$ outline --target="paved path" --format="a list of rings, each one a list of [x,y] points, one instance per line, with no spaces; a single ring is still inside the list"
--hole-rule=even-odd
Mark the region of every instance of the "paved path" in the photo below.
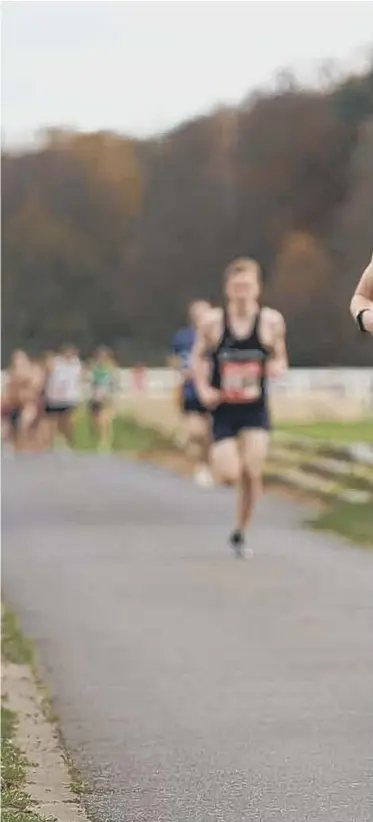
[[[331,539],[302,531],[295,506],[270,496],[260,510],[252,534],[257,556],[247,564],[230,558],[224,543],[233,499],[229,491],[200,492],[192,484],[151,467],[129,464],[118,458],[63,455],[9,458],[3,464],[3,585],[7,602],[18,611],[24,629],[36,640],[42,668],[54,697],[65,737],[89,779],[88,814],[94,822],[300,822],[372,822],[373,811],[373,552],[349,548]]]

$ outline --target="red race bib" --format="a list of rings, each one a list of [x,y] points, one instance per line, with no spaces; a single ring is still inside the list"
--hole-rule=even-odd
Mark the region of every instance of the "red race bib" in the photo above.
[[[224,396],[224,401],[228,403],[251,403],[259,400],[262,392],[261,381],[263,372],[261,363],[255,362],[226,362],[222,364],[221,381],[221,386]]]

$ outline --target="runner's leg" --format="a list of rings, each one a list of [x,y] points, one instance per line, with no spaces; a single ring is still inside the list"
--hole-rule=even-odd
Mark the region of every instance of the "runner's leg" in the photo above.
[[[9,414],[4,412],[4,414],[2,414],[1,424],[2,424],[1,434],[2,442],[6,443],[10,441],[11,433],[11,427],[9,419]]]
[[[39,396],[37,395],[33,404],[33,417],[30,416],[30,420],[28,428],[29,444],[30,449],[37,453],[42,449],[42,434],[41,429],[42,409]]]
[[[89,423],[92,437],[95,442],[97,437],[98,439],[99,433],[98,418],[98,414],[99,410],[97,404],[91,401],[88,405]]]
[[[241,471],[241,467],[238,443],[236,439],[232,437],[214,443],[211,449],[211,464],[215,481],[221,484],[230,485],[237,485],[240,479]]]
[[[74,409],[70,408],[58,414],[58,428],[60,432],[65,438],[69,446],[72,447],[74,444]]]
[[[36,404],[30,401],[26,403],[20,410],[16,430],[16,450],[28,450],[32,445],[32,426],[37,414]]]
[[[101,451],[109,451],[112,446],[113,424],[113,408],[109,405],[104,405],[98,410],[96,420],[99,439],[98,447]]]
[[[244,531],[250,521],[255,506],[262,494],[262,479],[264,464],[268,450],[269,438],[269,434],[267,430],[258,428],[241,431],[239,437],[239,450],[242,469],[241,478],[238,488],[236,519],[236,527],[238,531]]]
[[[45,451],[51,448],[51,425],[49,417],[46,413],[44,405],[43,406],[41,412],[39,427],[39,432],[38,432],[40,447],[41,451]]]
[[[195,465],[196,473],[196,479],[204,483],[210,478],[208,466],[209,458],[210,430],[209,415],[196,412],[190,412],[185,414],[185,428],[187,441],[185,450],[188,457]]]
[[[58,424],[58,413],[48,408],[45,414],[45,444],[46,450],[52,450],[54,446],[56,437],[59,429]]]
[[[19,450],[19,443],[18,430],[20,413],[20,409],[16,408],[12,408],[9,413],[9,442],[13,450],[15,451]]]

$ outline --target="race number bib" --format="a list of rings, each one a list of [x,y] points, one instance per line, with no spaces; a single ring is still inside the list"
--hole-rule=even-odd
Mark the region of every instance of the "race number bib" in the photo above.
[[[261,384],[262,374],[262,367],[260,363],[256,362],[226,362],[222,364],[221,383],[221,387],[224,394],[224,400],[228,403],[251,403],[259,400],[262,392]]]

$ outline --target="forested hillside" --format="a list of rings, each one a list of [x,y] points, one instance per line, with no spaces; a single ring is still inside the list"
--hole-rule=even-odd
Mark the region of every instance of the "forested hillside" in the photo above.
[[[2,160],[2,198],[3,238],[2,274],[3,360],[16,345],[37,352],[66,340],[76,342],[85,353],[100,341],[114,346],[123,364],[136,361],[161,362],[174,329],[182,322],[186,302],[195,296],[220,301],[221,271],[233,256],[254,255],[263,263],[266,279],[266,301],[284,312],[288,327],[291,358],[293,365],[372,365],[372,344],[356,332],[348,312],[349,300],[360,272],[367,262],[373,246],[373,69],[363,76],[353,77],[325,90],[306,91],[292,85],[272,94],[257,94],[237,109],[220,109],[207,116],[183,124],[168,134],[144,142],[111,133],[80,134],[54,130],[45,135],[42,147],[20,154],[4,153]]]

